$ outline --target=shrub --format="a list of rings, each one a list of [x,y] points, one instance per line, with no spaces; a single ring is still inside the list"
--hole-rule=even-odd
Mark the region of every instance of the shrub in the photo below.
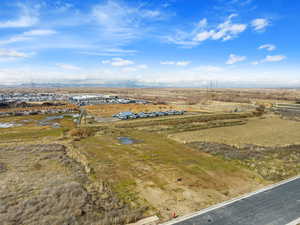
[[[69,135],[73,137],[83,138],[91,136],[93,134],[93,130],[89,128],[77,128],[73,129],[69,131]]]
[[[256,108],[256,112],[254,114],[257,116],[262,116],[265,112],[265,106],[264,105],[260,105]]]

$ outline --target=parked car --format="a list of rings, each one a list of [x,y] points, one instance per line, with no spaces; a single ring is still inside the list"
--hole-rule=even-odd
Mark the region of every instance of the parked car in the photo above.
[[[138,113],[138,117],[141,118],[147,118],[148,116],[148,114],[143,112],[139,112],[141,113]]]

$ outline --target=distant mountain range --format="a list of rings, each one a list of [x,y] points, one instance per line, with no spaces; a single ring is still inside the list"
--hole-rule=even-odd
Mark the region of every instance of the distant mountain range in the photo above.
[[[53,88],[76,87],[100,87],[123,88],[170,88],[174,87],[183,88],[283,88],[296,89],[300,89],[300,87],[295,86],[281,85],[281,86],[269,84],[269,85],[262,84],[260,85],[256,84],[244,83],[243,84],[239,83],[228,82],[218,83],[218,85],[212,86],[206,84],[196,83],[155,83],[157,82],[149,83],[145,83],[136,81],[132,81],[128,80],[129,81],[110,81],[98,83],[94,81],[89,82],[89,81],[84,82],[80,81],[81,82],[75,81],[66,82],[44,83],[34,83],[36,82],[18,84],[2,85],[0,83],[0,88]]]

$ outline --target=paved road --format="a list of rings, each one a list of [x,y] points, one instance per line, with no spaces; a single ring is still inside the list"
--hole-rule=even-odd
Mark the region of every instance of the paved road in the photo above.
[[[300,218],[300,178],[298,178],[263,191],[235,201],[231,203],[218,207],[215,207],[210,210],[205,210],[187,218],[184,218],[172,221],[165,224],[188,225],[285,225]]]

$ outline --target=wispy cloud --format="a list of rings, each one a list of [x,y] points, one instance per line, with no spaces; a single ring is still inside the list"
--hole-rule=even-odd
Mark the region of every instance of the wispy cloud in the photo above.
[[[101,29],[101,33],[108,39],[115,41],[117,40],[121,43],[125,43],[131,40],[133,40],[143,35],[148,30],[145,25],[150,21],[155,21],[163,18],[163,13],[158,10],[154,10],[144,9],[141,7],[135,7],[127,5],[127,4],[112,0],[108,0],[102,4],[99,4],[93,7],[92,14],[92,18],[97,22]]]
[[[82,51],[79,53],[87,55],[102,56],[123,56],[134,55],[139,52],[136,50],[125,49],[117,48],[106,48],[108,49],[103,48],[98,51]]]
[[[0,28],[15,28],[26,27],[30,27],[34,25],[39,21],[37,9],[35,8],[30,8],[23,4],[18,4],[18,6],[20,9],[20,13],[19,18],[15,19],[10,19],[6,21],[0,21]]]
[[[210,73],[215,73],[222,72],[224,69],[221,67],[214,66],[208,65],[204,66],[200,66],[196,68],[197,70]]]
[[[62,69],[67,70],[80,70],[80,67],[74,65],[61,63],[58,63],[55,65]]]
[[[160,64],[163,65],[171,65],[182,66],[186,66],[190,64],[192,62],[188,61],[161,61]]]
[[[55,34],[56,32],[55,30],[47,29],[34,29],[36,30],[31,30],[23,33],[23,36],[43,36]]]
[[[36,30],[31,30],[18,35],[16,35],[8,39],[4,40],[0,40],[0,45],[12,44],[13,43],[27,41],[31,40],[36,37],[41,36],[46,36],[55,34],[56,32],[55,30],[45,29],[34,29]]]
[[[270,23],[268,19],[264,18],[259,18],[252,20],[251,25],[255,31],[264,31],[266,27],[270,25]]]
[[[32,55],[33,53],[30,54],[28,53],[23,52],[10,49],[0,49],[0,61],[11,61],[19,59],[23,59],[28,57]]]
[[[261,63],[270,62],[278,62],[286,59],[287,57],[284,55],[269,55],[267,56],[263,59],[259,61],[256,61],[252,62],[252,65],[257,65]]]
[[[180,61],[175,64],[178,66],[186,66],[190,64],[192,62],[186,61]]]
[[[126,67],[122,68],[122,71],[125,72],[136,72],[142,70],[148,69],[148,66],[145,64],[142,64],[140,65],[128,67]]]
[[[232,54],[230,54],[228,60],[226,61],[226,65],[227,64],[231,65],[236,63],[239,62],[246,60],[246,56],[240,56]]]
[[[113,58],[110,60],[104,60],[103,59],[102,64],[108,64],[112,66],[120,67],[124,66],[133,65],[134,63],[133,61],[124,59],[122,58]]]
[[[224,22],[217,25],[208,29],[208,24],[206,18],[201,20],[196,26],[192,32],[186,32],[178,30],[175,35],[165,37],[166,40],[171,43],[187,47],[191,47],[196,46],[203,42],[207,40],[220,40],[225,41],[233,39],[237,37],[240,33],[244,32],[247,28],[246,24],[237,23],[233,23],[232,20],[233,18],[239,16],[236,14],[231,14]]]
[[[268,51],[272,51],[276,49],[276,46],[272,44],[263,44],[265,45],[260,45],[262,46],[258,47],[259,50],[264,49],[266,49]]]
[[[278,62],[283,60],[287,58],[285,55],[269,55],[265,57],[266,58],[261,61],[263,62]]]

